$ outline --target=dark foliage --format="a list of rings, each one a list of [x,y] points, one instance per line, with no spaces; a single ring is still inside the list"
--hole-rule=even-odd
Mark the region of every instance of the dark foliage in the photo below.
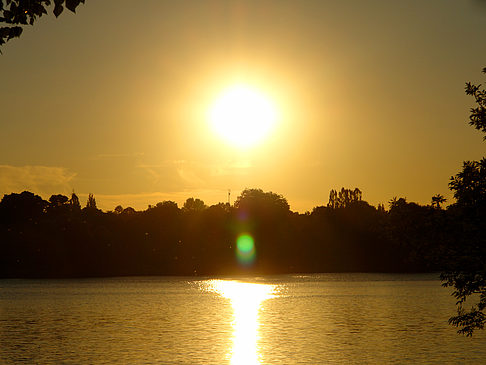
[[[486,133],[486,90],[479,85],[473,84],[469,82],[466,85],[466,94],[475,97],[476,107],[471,108],[471,112],[469,118],[469,124],[473,126],[476,129]],[[486,68],[483,68],[482,72],[486,74]],[[486,140],[486,136],[484,136],[485,141]]]
[[[352,199],[344,205],[339,204],[334,208],[321,206],[314,209],[312,213],[300,214],[292,212],[285,198],[281,195],[256,189],[246,189],[237,199],[234,206],[222,203],[208,207],[201,200],[189,198],[181,209],[173,202],[160,202],[144,211],[118,206],[111,212],[103,212],[97,208],[94,196],[90,194],[86,207],[81,209],[77,196],[52,195],[48,202],[29,192],[5,195],[0,203],[0,277],[60,277],[174,274],[178,275],[211,274],[367,271],[396,272],[432,271],[438,267],[432,258],[441,243],[434,240],[434,232],[440,231],[446,211],[401,200],[388,211],[376,208],[361,199]],[[243,233],[251,235],[255,243],[256,258],[251,266],[242,266],[237,262],[235,242],[238,236]]]
[[[441,278],[444,282],[443,286],[449,286],[454,288],[453,294],[457,300],[458,314],[450,319],[450,323],[458,327],[460,333],[470,336],[475,329],[482,329],[486,323],[486,317],[484,313],[486,306],[486,158],[479,161],[466,161],[463,166],[463,170],[451,178],[450,187],[457,201],[450,209],[451,214],[454,218],[450,223],[455,227],[454,234],[450,236],[445,257],[446,270],[441,274]],[[464,309],[468,298],[475,299],[469,310]]]
[[[22,33],[23,30],[22,25],[33,25],[36,20],[43,15],[48,13],[48,9],[52,3],[54,4],[53,13],[57,18],[63,11],[66,8],[74,13],[80,3],[84,3],[86,0],[0,0],[0,46],[1,46],[12,38],[19,37]]]
[[[331,208],[342,208],[359,201],[361,201],[362,196],[362,192],[356,187],[354,190],[342,188],[339,193],[333,189],[330,192],[329,201],[327,206]]]
[[[445,286],[454,288],[453,294],[457,301],[457,314],[448,321],[459,328],[458,332],[470,336],[478,329],[483,329],[486,323],[485,311],[486,307],[486,157],[479,161],[465,161],[462,170],[451,178],[449,185],[457,202],[450,207],[451,217],[449,227],[454,227],[445,241],[444,263],[445,270],[440,274]],[[469,124],[486,134],[486,91],[479,86],[466,82],[466,94],[475,97],[476,106],[470,110]],[[469,310],[465,308],[467,300],[472,303]],[[486,67],[482,71],[486,74]]]

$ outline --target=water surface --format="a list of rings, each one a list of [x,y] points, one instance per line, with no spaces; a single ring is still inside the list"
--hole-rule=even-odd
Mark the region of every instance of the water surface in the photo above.
[[[73,363],[111,364],[120,363],[206,364],[320,364],[430,363],[435,364],[480,363],[486,359],[486,337],[484,332],[470,338],[457,335],[454,328],[447,324],[447,320],[454,312],[454,301],[448,289],[442,288],[435,275],[351,274],[320,274],[316,275],[293,275],[241,278],[198,278],[176,277],[112,278],[75,280],[0,280],[0,363],[12,364],[25,363]]]

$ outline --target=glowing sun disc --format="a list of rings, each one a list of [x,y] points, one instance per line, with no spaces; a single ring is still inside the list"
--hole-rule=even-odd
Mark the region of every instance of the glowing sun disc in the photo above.
[[[227,142],[238,147],[247,147],[253,145],[261,140],[270,132],[276,121],[277,117],[275,108],[268,97],[257,91],[248,87],[238,85],[225,90],[211,107],[209,116],[212,127],[217,134]]]

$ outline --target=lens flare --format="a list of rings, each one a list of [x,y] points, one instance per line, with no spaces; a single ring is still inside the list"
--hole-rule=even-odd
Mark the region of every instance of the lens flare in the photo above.
[[[237,239],[236,247],[237,251],[237,257],[239,262],[244,265],[251,265],[255,258],[255,250],[254,241],[250,234],[241,234]]]

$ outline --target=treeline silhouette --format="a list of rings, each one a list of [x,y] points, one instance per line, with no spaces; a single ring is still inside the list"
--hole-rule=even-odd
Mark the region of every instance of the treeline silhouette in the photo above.
[[[453,208],[442,209],[443,198],[437,195],[430,206],[407,202],[404,198],[393,198],[386,209],[383,205],[375,207],[364,201],[360,189],[343,189],[339,191],[331,190],[328,206],[316,206],[312,212],[301,214],[291,211],[286,199],[281,195],[256,189],[245,189],[232,206],[222,203],[207,207],[201,199],[188,198],[182,209],[173,201],[160,202],[143,211],[118,206],[113,211],[103,212],[97,208],[95,198],[90,193],[86,206],[82,209],[77,196],[52,195],[47,202],[31,192],[4,195],[0,203],[0,277],[77,277],[133,275],[226,275],[245,273],[271,274],[299,272],[417,272],[440,271],[444,265],[442,257],[459,232],[460,224]],[[245,232],[254,238],[255,257],[252,264],[243,265],[238,262],[236,252],[236,238]]]

